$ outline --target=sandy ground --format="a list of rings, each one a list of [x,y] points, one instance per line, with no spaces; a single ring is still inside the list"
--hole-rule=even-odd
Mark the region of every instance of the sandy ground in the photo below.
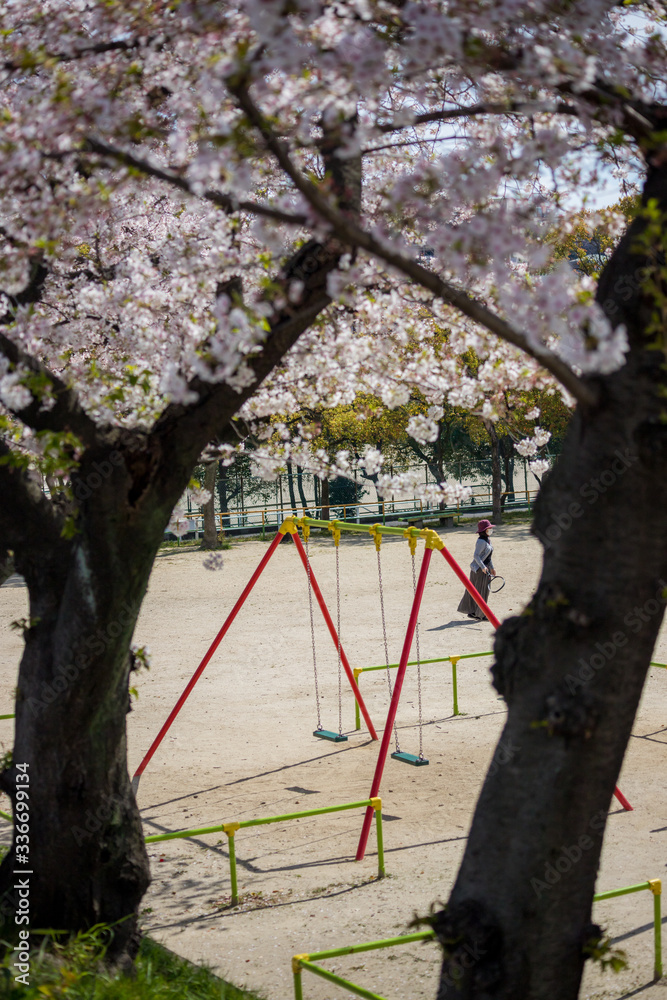
[[[241,905],[231,908],[227,842],[223,833],[150,846],[153,883],[144,901],[143,926],[152,936],[194,961],[205,960],[224,977],[275,1000],[292,998],[291,955],[402,934],[414,916],[447,897],[461,857],[476,799],[505,717],[504,705],[490,684],[487,658],[460,662],[458,692],[461,715],[453,717],[451,666],[445,663],[422,667],[423,747],[430,766],[417,768],[388,760],[382,787],[387,879],[378,880],[374,832],[364,861],[353,862],[363,817],[359,810],[240,830],[236,837]],[[317,721],[306,578],[292,542],[282,542],[142,778],[138,798],[147,834],[281,814],[367,798],[379,749],[365,728],[355,733],[353,696],[344,685],[341,721],[349,742],[336,744],[312,738]],[[220,573],[204,570],[200,553],[172,550],[157,559],[137,629],[137,639],[151,647],[154,667],[138,679],[140,697],[128,720],[130,774],[139,762],[268,546],[253,539],[235,542]],[[598,886],[601,891],[664,876],[667,823],[664,770],[667,739],[667,671],[652,667],[619,784],[636,809],[629,814],[612,805]],[[667,996],[667,981],[653,985],[652,898],[648,892],[596,904],[595,916],[627,954],[631,968],[617,976],[587,971],[582,997]],[[366,667],[384,662],[375,550],[370,538],[344,537],[340,550],[342,643],[353,666]],[[439,965],[438,947],[429,943],[329,960],[326,967],[392,1000],[435,997]],[[420,653],[425,659],[492,649],[492,627],[456,614],[462,588],[440,556],[434,553],[420,618]],[[500,618],[523,607],[538,578],[540,548],[523,524],[497,529],[495,562],[508,584],[491,602]],[[390,661],[399,659],[411,601],[412,577],[407,543],[386,538],[381,549]],[[0,592],[1,704],[9,710],[21,643],[10,622],[26,614],[26,587],[14,576]],[[338,730],[337,653],[315,606],[315,635],[323,727]],[[417,677],[414,668],[407,676],[398,717],[401,749],[417,754],[419,746]],[[335,620],[335,554],[330,538],[314,537],[311,543],[312,564]],[[362,674],[360,687],[379,732],[388,706],[386,675],[381,671]],[[467,567],[475,537],[469,525],[442,532],[454,556]],[[306,1000],[330,1000],[350,994],[304,972]],[[667,662],[667,633],[664,628],[653,658]],[[9,747],[11,722],[3,722],[0,738]]]

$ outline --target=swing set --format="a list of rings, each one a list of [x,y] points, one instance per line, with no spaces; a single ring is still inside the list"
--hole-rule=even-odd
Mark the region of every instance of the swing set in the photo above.
[[[433,529],[403,528],[376,524],[369,527],[360,524],[291,516],[284,521],[256,569],[135,772],[131,783],[136,794],[143,773],[275,551],[286,534],[291,535],[307,575],[311,634],[317,710],[317,727],[312,735],[336,743],[348,740],[342,731],[342,674],[344,670],[372,739],[379,740],[341,642],[339,546],[342,530],[370,534],[374,538],[377,555],[381,613],[386,672],[390,703],[370,793],[369,800],[377,800],[393,731],[395,746],[392,758],[416,767],[429,764],[423,753],[422,729],[421,664],[419,649],[418,617],[433,551],[438,550],[495,629],[501,624],[448,550],[439,535]],[[383,535],[399,536],[408,539],[412,561],[413,601],[396,677],[392,685],[389,660],[380,551]],[[321,720],[313,606],[313,594],[319,606],[337,652],[338,670],[338,732],[323,729]],[[312,527],[324,528],[332,532],[336,555],[337,628],[333,622],[314,574],[308,552],[309,533]],[[399,742],[396,721],[397,711],[413,640],[416,646],[419,719],[419,753],[413,754],[402,751]],[[366,810],[355,860],[363,860],[374,811],[370,804]],[[415,563],[417,541],[420,537],[426,541],[418,578]],[[633,808],[616,787],[613,793],[626,811]],[[305,548],[298,534],[299,527],[303,532]]]

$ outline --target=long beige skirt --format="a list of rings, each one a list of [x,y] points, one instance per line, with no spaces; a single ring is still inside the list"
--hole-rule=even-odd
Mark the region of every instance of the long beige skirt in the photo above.
[[[489,592],[491,577],[486,573],[480,570],[475,570],[470,573],[470,580],[477,590],[484,601],[488,603]],[[467,590],[465,590],[457,610],[462,613],[472,616],[481,620],[487,620],[486,617]]]

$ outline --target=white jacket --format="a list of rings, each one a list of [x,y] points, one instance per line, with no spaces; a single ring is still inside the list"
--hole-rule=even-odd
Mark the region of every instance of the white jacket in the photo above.
[[[473,560],[470,566],[472,571],[476,571],[489,569],[493,570],[494,568],[490,557],[493,551],[493,547],[491,543],[483,538],[479,537],[476,543]],[[485,561],[488,559],[488,563]]]

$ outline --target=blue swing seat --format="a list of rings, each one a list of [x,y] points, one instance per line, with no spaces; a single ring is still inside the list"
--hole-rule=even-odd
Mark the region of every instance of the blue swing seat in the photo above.
[[[424,766],[429,764],[429,760],[406,752],[395,752],[391,754],[391,758],[407,763],[413,766]]]
[[[313,732],[313,736],[333,742],[341,742],[348,741],[348,736],[322,729],[321,729]]]

